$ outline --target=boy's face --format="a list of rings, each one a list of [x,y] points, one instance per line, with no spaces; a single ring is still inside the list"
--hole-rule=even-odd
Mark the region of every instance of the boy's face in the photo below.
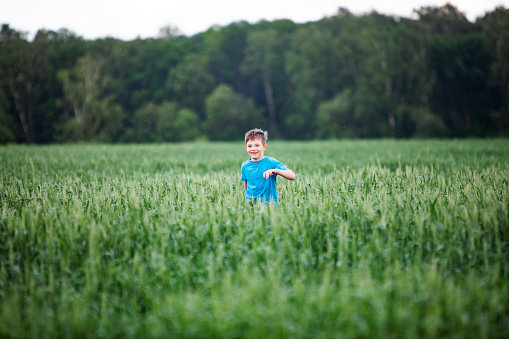
[[[267,148],[267,144],[263,144],[262,139],[258,138],[257,139],[249,140],[246,143],[246,147],[245,145],[246,150],[250,156],[252,161],[258,161],[263,159],[264,157],[264,152]]]

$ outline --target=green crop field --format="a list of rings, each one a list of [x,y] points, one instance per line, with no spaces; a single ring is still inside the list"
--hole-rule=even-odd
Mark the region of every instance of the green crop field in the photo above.
[[[279,206],[244,205],[239,165],[248,158],[242,142],[133,145],[0,146],[0,337],[91,337],[334,338],[509,338],[509,140],[446,140],[406,141],[382,140],[290,142],[271,141],[265,154],[279,159],[298,174],[294,182],[278,178]]]

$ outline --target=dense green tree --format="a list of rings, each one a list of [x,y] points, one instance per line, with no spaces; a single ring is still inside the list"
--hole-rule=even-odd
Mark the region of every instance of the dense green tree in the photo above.
[[[2,86],[12,100],[24,134],[25,143],[31,143],[36,142],[36,116],[34,87],[38,82],[44,59],[43,51],[38,44],[30,44],[22,34],[13,30],[7,25],[3,25],[0,40],[0,66],[2,77]]]
[[[432,36],[431,29],[420,21],[416,20],[403,19],[398,26],[397,33],[400,39],[399,52],[394,61],[401,63],[402,67],[399,68],[400,73],[399,78],[401,82],[401,102],[406,104],[410,103],[430,111],[430,94],[436,80],[435,76],[429,67],[429,52]],[[399,115],[401,121],[407,117]]]
[[[355,136],[360,137],[395,136],[396,124],[396,114],[401,87],[401,66],[396,57],[399,51],[399,44],[396,33],[397,23],[393,18],[381,15],[375,12],[358,18],[341,8],[336,17],[325,20],[321,24],[332,32],[332,60],[330,69],[334,70],[326,87],[329,91],[322,102],[327,102],[341,93],[350,92],[353,112],[350,126],[354,126]]]
[[[71,32],[63,29],[56,32],[44,30],[39,30],[32,44],[38,44],[43,46],[44,50],[44,61],[39,82],[34,88],[34,94],[36,103],[35,108],[38,118],[36,126],[37,143],[45,143],[54,141],[55,133],[55,121],[58,121],[65,112],[63,108],[59,103],[63,95],[61,84],[58,78],[58,72],[63,69],[72,67],[76,62],[85,52],[84,45],[84,41]]]
[[[130,120],[129,127],[128,125],[120,138],[121,142],[133,143],[152,142],[156,141],[156,129],[158,120],[157,109],[157,105],[151,102],[149,102],[134,112],[133,116]]]
[[[173,122],[173,126],[175,133],[175,141],[191,141],[197,139],[200,135],[201,130],[200,121],[198,115],[193,111],[187,108],[183,108],[178,111],[176,116]]]
[[[493,88],[494,95],[491,102],[492,104],[490,116],[493,120],[494,130],[499,134],[509,136],[509,10],[502,7],[498,7],[492,12],[486,14],[484,18],[480,19],[479,23],[488,45],[488,50],[491,51],[493,60],[490,66],[490,76],[489,83]]]
[[[262,79],[263,87],[268,115],[268,129],[273,130],[276,128],[277,118],[273,84],[272,85],[273,69],[277,61],[282,56],[276,55],[278,41],[279,41],[276,30],[269,30],[265,31],[255,31],[249,34],[246,50],[246,56],[244,60],[244,65],[243,69],[246,74],[260,74]]]
[[[255,127],[262,128],[266,128],[267,123],[265,119],[262,119],[260,112],[256,109],[252,100],[235,93],[231,87],[227,85],[219,85],[206,99],[206,111],[207,117],[204,123],[204,128],[208,136],[213,140],[237,140],[248,130]]]
[[[205,97],[214,89],[214,78],[209,72],[206,57],[196,54],[187,54],[174,68],[170,69],[167,83],[167,87],[171,94],[171,98],[180,103],[181,106],[187,107],[198,113],[204,118],[204,107]]]
[[[127,113],[131,114],[149,102],[160,103],[166,100],[170,100],[168,88],[166,84],[169,72],[173,68],[191,51],[188,39],[182,36],[170,39],[148,39],[144,40],[138,39],[127,42],[121,42],[105,41],[103,49],[111,48],[111,55],[100,55],[108,61],[105,66],[111,68],[112,81],[107,88],[117,96],[117,101]]]
[[[7,110],[8,106],[7,101],[4,96],[2,92],[0,92],[0,144],[13,143],[16,141],[15,134],[12,127],[15,126],[12,117],[7,114]]]
[[[439,112],[452,135],[461,137],[470,135],[481,136],[485,134],[483,126],[489,126],[489,116],[491,105],[489,100],[491,96],[488,84],[490,73],[490,56],[485,42],[479,34],[473,33],[459,36],[442,35],[435,38],[430,52],[430,67],[434,70],[437,80],[432,92],[433,100],[431,107],[433,111]]]
[[[69,31],[63,29],[57,32],[42,30],[38,31],[34,39],[30,44],[22,34],[10,29],[8,25],[3,25],[0,43],[0,72],[4,76],[0,76],[0,87],[6,98],[12,105],[8,104],[7,113],[13,112],[16,116],[11,127],[11,132],[18,141],[22,134],[26,143],[38,142],[49,142],[53,140],[53,127],[60,113],[57,103],[61,94],[60,85],[56,77],[59,68],[71,65],[82,51],[82,41]]]
[[[415,11],[418,16],[420,22],[429,28],[434,35],[447,34],[462,34],[471,32],[472,24],[467,19],[464,13],[463,13],[456,7],[450,3],[448,3],[443,6],[425,6]]]
[[[450,136],[450,132],[443,120],[440,116],[421,106],[410,106],[400,105],[395,113],[398,117],[397,132],[397,136],[401,138],[417,137],[418,138],[441,138]]]
[[[242,70],[242,66],[246,47],[249,24],[244,21],[233,23],[225,27],[213,27],[203,34],[203,53],[208,57],[210,73],[214,76],[216,83],[228,84],[238,93],[245,94],[244,76]]]
[[[160,104],[148,103],[143,107],[137,110],[134,115],[131,126],[128,127],[119,139],[122,142],[164,142],[191,141],[195,139],[199,136],[200,128],[200,121],[198,115],[191,110],[186,108],[180,109],[176,102],[165,101]]]
[[[64,103],[72,112],[79,128],[85,134],[88,126],[85,123],[91,103],[99,97],[107,82],[107,78],[102,75],[102,69],[105,61],[98,59],[94,59],[88,55],[79,59],[75,67],[70,70],[61,70],[58,75],[63,87],[64,97]]]
[[[79,140],[113,141],[121,129],[124,116],[123,110],[118,104],[114,104],[111,97],[100,96],[109,81],[110,77],[103,73],[104,60],[98,58],[94,59],[90,55],[86,55],[78,60],[75,66],[70,70],[61,70],[58,75],[63,87],[63,98],[62,103],[68,112],[72,114],[73,119],[64,118],[58,126],[59,139],[68,141]]]
[[[123,126],[122,124],[125,114],[120,106],[111,101],[111,97],[100,100],[96,100],[91,103],[88,109],[88,113],[82,122],[78,122],[78,120],[74,119],[63,118],[56,122],[55,131],[55,140],[61,142],[87,141],[106,142],[112,142],[117,141]]]
[[[156,141],[172,142],[181,141],[191,141],[198,137],[199,129],[199,120],[198,115],[189,109],[178,109],[178,107],[175,103],[169,102],[163,102],[162,104],[156,107],[155,112],[157,116],[157,122],[155,130],[156,134]]]
[[[357,137],[357,129],[353,106],[354,106],[351,88],[347,88],[331,100],[322,102],[318,107],[316,118],[317,133],[317,137],[322,138],[340,138]]]
[[[360,18],[345,28],[345,32],[339,37],[339,47],[346,47],[340,50],[340,55],[343,62],[350,70],[354,83],[354,118],[357,122],[357,137],[383,137],[396,135],[396,114],[401,86],[400,77],[400,66],[396,57],[399,45],[396,34],[396,21],[392,18],[373,12]],[[354,40],[344,36],[354,34]]]
[[[330,80],[338,67],[337,62],[333,58],[331,42],[332,36],[330,31],[322,30],[314,26],[304,26],[296,31],[292,37],[292,45],[286,57],[287,61],[286,66],[286,70],[289,75],[293,88],[292,98],[293,100],[293,110],[285,119],[285,125],[286,135],[291,138],[311,138],[315,136],[314,116],[317,106],[321,101],[329,99],[330,84]]]

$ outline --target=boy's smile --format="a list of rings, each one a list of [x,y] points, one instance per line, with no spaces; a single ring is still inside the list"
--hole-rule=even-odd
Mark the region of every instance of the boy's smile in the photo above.
[[[252,161],[259,161],[263,159],[264,157],[264,152],[267,148],[267,145],[262,143],[261,139],[257,138],[257,139],[247,141],[245,146],[246,150],[250,156]]]

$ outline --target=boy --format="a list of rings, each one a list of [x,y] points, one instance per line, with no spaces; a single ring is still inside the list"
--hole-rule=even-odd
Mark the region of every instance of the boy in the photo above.
[[[245,135],[245,146],[246,150],[250,156],[250,159],[244,162],[241,167],[241,179],[244,183],[246,193],[245,197],[245,201],[260,200],[267,203],[271,201],[275,204],[277,201],[276,178],[279,175],[290,180],[295,180],[296,176],[293,171],[289,169],[282,163],[272,157],[264,156],[264,152],[267,148],[266,140],[268,139],[267,132],[259,129],[255,129],[248,131]]]

